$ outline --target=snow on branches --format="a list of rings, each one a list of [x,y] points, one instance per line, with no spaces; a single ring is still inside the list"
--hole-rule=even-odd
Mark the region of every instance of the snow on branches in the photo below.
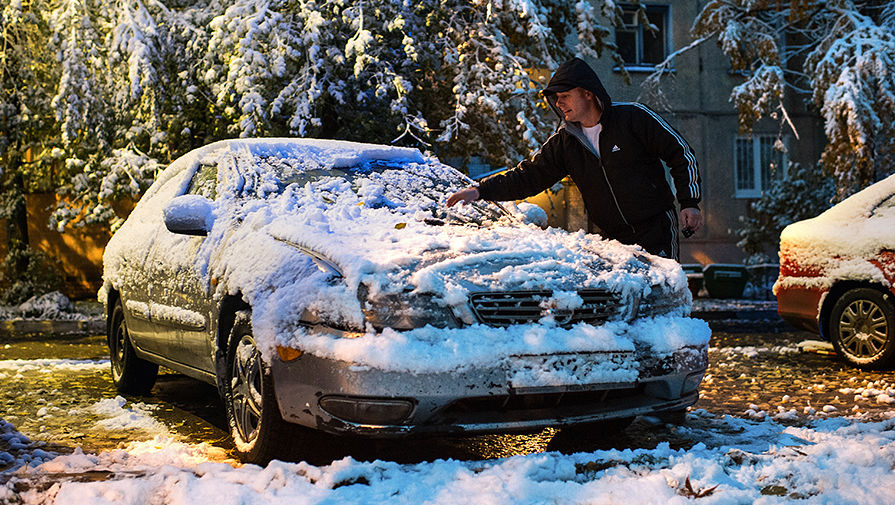
[[[740,124],[748,131],[759,118],[780,112],[785,121],[788,117],[783,100],[785,92],[794,92],[810,99],[823,117],[828,143],[822,156],[823,168],[836,177],[838,196],[842,198],[893,172],[895,155],[895,49],[895,4],[846,0],[827,2],[796,1],[783,3],[769,0],[711,0],[695,20],[692,31],[698,37],[716,36],[720,47],[730,60],[732,69],[747,74],[746,82],[734,88],[731,98],[740,112]]]
[[[806,65],[811,71],[814,102],[823,115],[828,143],[821,160],[837,177],[840,197],[844,197],[893,172],[895,157],[895,50],[895,32],[891,14],[895,11],[895,6],[890,4],[887,8],[889,24],[878,24],[871,18],[857,11],[841,10],[832,21],[830,32],[807,57]]]
[[[564,0],[360,0],[244,0],[176,3],[165,0],[115,0],[107,4],[94,0],[40,0],[46,8],[32,10],[47,26],[46,45],[55,52],[52,107],[56,133],[42,136],[41,163],[52,164],[65,181],[59,190],[68,197],[57,211],[53,225],[61,228],[75,223],[116,219],[107,200],[115,195],[138,196],[151,181],[157,166],[199,145],[227,137],[292,136],[336,138],[417,146],[447,157],[486,156],[492,164],[514,164],[531,153],[553,126],[538,94],[544,83],[532,76],[542,76],[573,55],[599,57],[605,49],[614,54],[610,26],[621,21],[614,0],[568,2]]]

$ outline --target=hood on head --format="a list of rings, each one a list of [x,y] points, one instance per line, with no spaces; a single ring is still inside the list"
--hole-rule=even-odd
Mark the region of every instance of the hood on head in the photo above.
[[[551,109],[558,117],[560,121],[564,121],[564,116],[556,106],[556,93],[566,91],[573,88],[578,87],[588,90],[599,99],[603,113],[602,117],[606,117],[611,105],[611,98],[593,69],[583,60],[579,58],[575,58],[565,62],[557,68],[547,86],[542,92]]]

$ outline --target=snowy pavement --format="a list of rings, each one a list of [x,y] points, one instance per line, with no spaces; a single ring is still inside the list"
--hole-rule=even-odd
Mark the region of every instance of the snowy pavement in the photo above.
[[[314,464],[275,462],[264,468],[236,463],[220,444],[204,443],[170,423],[159,423],[159,408],[146,399],[124,400],[105,384],[101,398],[75,405],[56,400],[67,395],[44,383],[26,401],[34,403],[42,424],[73,409],[82,426],[91,423],[103,428],[111,440],[106,449],[84,450],[50,444],[53,438],[33,427],[27,430],[34,440],[18,431],[34,425],[28,416],[19,416],[15,424],[0,422],[0,502],[16,504],[188,504],[209,502],[238,505],[269,503],[491,503],[495,504],[586,503],[719,503],[890,503],[895,483],[895,399],[895,385],[888,374],[861,372],[843,367],[829,356],[800,353],[794,344],[802,334],[714,334],[710,352],[711,374],[703,385],[703,397],[683,427],[656,425],[653,443],[631,443],[627,441],[653,429],[641,419],[623,436],[599,445],[567,437],[563,444],[533,440],[534,448],[509,457],[466,457],[447,450],[440,456],[404,459],[387,452],[355,451]],[[77,360],[24,359],[0,361],[4,381],[36,383],[38,377],[60,370],[108,382],[105,359]],[[7,415],[26,408],[19,404],[10,410],[7,399]]]
[[[705,441],[687,449],[673,449],[665,442],[653,449],[605,450],[568,454],[549,452],[484,461],[437,460],[410,465],[386,461],[357,461],[349,457],[322,466],[274,461],[264,468],[252,465],[240,466],[212,446],[188,444],[162,436],[98,454],[77,453],[57,456],[38,450],[28,452],[29,441],[6,422],[1,426],[3,439],[13,449],[0,457],[14,460],[11,470],[4,471],[0,499],[8,503],[109,504],[163,503],[175,505],[213,502],[218,505],[351,503],[430,504],[487,503],[491,504],[592,503],[659,504],[690,503],[694,498],[705,504],[754,503],[799,503],[876,504],[891,503],[891,490],[895,488],[895,419],[859,424],[845,418],[819,419],[803,427],[788,427],[771,420],[753,421],[697,411],[690,413],[691,426],[680,428]]]

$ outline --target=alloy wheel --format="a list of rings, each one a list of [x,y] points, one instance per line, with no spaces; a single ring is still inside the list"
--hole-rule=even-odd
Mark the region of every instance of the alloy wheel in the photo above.
[[[843,311],[839,320],[840,338],[842,349],[853,356],[866,359],[875,356],[884,351],[888,338],[888,326],[886,316],[882,308],[873,301],[865,299],[858,299],[850,303]]]
[[[243,442],[252,442],[258,435],[258,430],[262,416],[262,381],[263,373],[261,356],[251,336],[245,334],[240,340],[235,351],[231,367],[231,402],[236,428]]]

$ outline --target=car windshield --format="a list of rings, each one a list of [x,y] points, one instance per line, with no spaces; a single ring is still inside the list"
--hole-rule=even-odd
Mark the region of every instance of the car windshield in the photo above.
[[[424,221],[432,225],[455,223],[482,225],[509,214],[501,205],[483,201],[447,208],[445,202],[450,194],[469,185],[469,179],[450,167],[433,161],[421,163],[390,160],[366,160],[351,166],[330,168],[318,166],[309,167],[300,159],[272,156],[253,156],[252,164],[240,163],[247,182],[240,193],[262,198],[290,191],[312,191],[328,203],[334,203],[342,197],[356,198],[372,209],[385,207],[403,212],[425,212]]]

